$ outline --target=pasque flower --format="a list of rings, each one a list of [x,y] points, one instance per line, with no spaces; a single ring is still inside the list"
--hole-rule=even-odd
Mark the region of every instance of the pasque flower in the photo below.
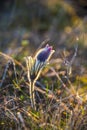
[[[54,50],[52,50],[52,46],[49,46],[47,43],[46,47],[38,51],[38,52],[35,57],[37,57],[35,58],[41,62],[44,62],[48,60],[51,55],[53,54]]]
[[[35,56],[34,59],[35,60],[33,68],[32,68],[35,72],[34,71],[35,75],[36,77],[37,75],[37,78],[43,68],[49,63],[49,60],[53,53],[54,53],[54,49],[53,51],[52,46],[50,46],[47,44],[44,48],[40,49]]]
[[[34,84],[40,75],[40,74],[42,70],[49,62],[49,60],[54,52],[54,49],[53,51],[52,46],[50,46],[47,44],[44,48],[40,49],[36,54],[34,58],[30,57],[32,56],[26,57],[27,72],[28,78],[28,79],[30,83],[30,88],[29,92],[30,90],[31,103],[34,108],[35,104],[35,100],[34,89]]]

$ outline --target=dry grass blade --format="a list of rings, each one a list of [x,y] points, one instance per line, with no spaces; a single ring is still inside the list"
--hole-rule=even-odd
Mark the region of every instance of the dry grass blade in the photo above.
[[[71,92],[64,83],[58,74],[52,66],[51,68],[49,69],[55,73],[53,74],[55,74],[62,85],[65,90],[66,88],[67,93],[70,93],[71,95]]]
[[[14,61],[17,65],[21,66],[22,69],[25,70],[24,66],[19,62],[18,61],[14,59],[10,56],[4,53],[0,52],[0,55],[4,56],[5,59],[6,57],[6,59]]]

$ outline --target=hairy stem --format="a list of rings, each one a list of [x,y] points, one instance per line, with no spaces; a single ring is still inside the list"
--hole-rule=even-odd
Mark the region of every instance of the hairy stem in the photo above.
[[[35,81],[30,81],[29,92],[30,96],[30,100],[32,108],[36,109],[35,94]]]

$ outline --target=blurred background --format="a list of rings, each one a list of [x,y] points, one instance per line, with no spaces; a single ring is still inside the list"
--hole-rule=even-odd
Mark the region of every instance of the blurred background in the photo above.
[[[34,0],[1,0],[0,5],[0,51],[1,51],[15,57],[15,56],[19,57],[19,59],[24,56],[26,56],[30,54],[33,54],[43,41],[47,39],[50,39],[49,43],[54,46],[55,50],[56,48],[56,53],[59,53],[59,50],[66,48],[71,48],[78,43],[79,47],[79,55],[85,58],[86,58],[87,54],[86,50],[87,46],[87,1],[85,0]]]

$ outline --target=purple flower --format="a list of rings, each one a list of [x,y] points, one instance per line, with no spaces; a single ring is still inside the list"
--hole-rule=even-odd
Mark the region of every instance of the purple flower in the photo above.
[[[48,44],[36,54],[36,59],[40,61],[40,62],[44,62],[48,60],[49,60],[49,59],[53,53],[54,51],[52,48],[52,46],[49,46]]]
[[[42,69],[47,65],[50,58],[54,52],[54,49],[53,51],[52,46],[50,46],[47,44],[46,46],[38,51],[34,58],[30,57],[32,56],[26,57],[26,61],[28,72],[28,79],[32,80],[37,79],[40,74]]]
[[[47,65],[50,58],[54,52],[54,49],[53,51],[52,46],[50,46],[47,44],[46,46],[38,51],[34,58],[34,64],[31,70],[32,74],[31,73],[31,77],[38,77],[38,76],[43,68]]]

